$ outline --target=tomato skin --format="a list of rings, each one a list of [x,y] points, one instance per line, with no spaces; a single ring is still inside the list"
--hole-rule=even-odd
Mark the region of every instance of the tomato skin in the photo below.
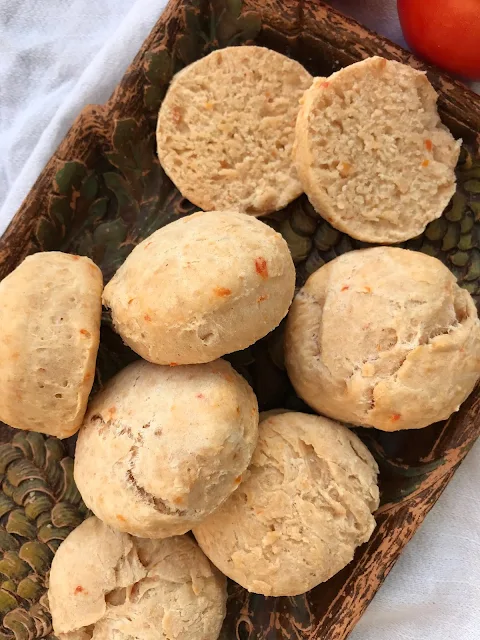
[[[480,0],[397,0],[397,4],[400,21],[404,36],[410,47],[420,56],[430,62],[448,71],[473,80],[480,80]]]

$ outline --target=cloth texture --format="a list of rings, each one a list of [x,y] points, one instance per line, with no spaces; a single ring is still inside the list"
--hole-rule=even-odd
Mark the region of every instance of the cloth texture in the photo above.
[[[165,0],[0,0],[0,234],[4,230],[43,167],[82,108],[89,103],[102,103],[108,98],[165,6]],[[351,640],[480,640],[480,444],[476,444],[438,502],[403,553],[363,617],[350,636]],[[396,0],[335,0],[331,4],[400,44],[404,45],[396,12]]]

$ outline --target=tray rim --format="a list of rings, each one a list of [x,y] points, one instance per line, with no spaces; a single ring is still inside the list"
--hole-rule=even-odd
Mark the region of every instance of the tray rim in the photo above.
[[[392,505],[386,504],[377,511],[377,527],[370,541],[366,544],[345,584],[352,587],[350,595],[342,589],[312,633],[307,636],[312,639],[322,636],[328,630],[330,640],[343,640],[352,630],[402,551],[445,488],[480,433],[480,395],[478,385],[459,411],[446,423],[445,430],[453,423],[468,423],[471,427],[469,437],[463,441],[458,451],[447,464],[429,475],[428,480],[402,502],[402,508],[397,508],[394,515]],[[87,157],[99,136],[104,136],[110,122],[112,130],[116,104],[120,101],[133,73],[141,69],[144,57],[165,25],[185,7],[191,4],[192,0],[170,0],[157,22],[107,102],[102,105],[87,105],[80,113],[43,169],[0,239],[0,279],[9,273],[26,255],[28,240],[33,232],[38,212],[38,203],[48,195],[58,164],[72,158],[69,153],[75,143],[77,158]],[[314,0],[244,0],[243,7],[261,14],[262,22],[268,26],[278,20],[278,12],[286,8],[297,10],[299,22],[310,12],[318,20],[330,19],[366,45],[357,47],[358,60],[365,56],[367,44],[377,47],[387,57],[396,59],[426,71],[440,96],[440,103],[446,112],[480,137],[480,97],[463,84],[420,60],[416,56],[322,2]],[[403,524],[397,537],[382,538],[382,534],[392,517]],[[379,553],[386,558],[379,576],[368,570],[372,557]],[[358,587],[366,589],[359,599]],[[299,26],[293,23],[291,29],[292,35]],[[339,42],[325,40],[337,47]],[[386,542],[392,543],[386,550]]]

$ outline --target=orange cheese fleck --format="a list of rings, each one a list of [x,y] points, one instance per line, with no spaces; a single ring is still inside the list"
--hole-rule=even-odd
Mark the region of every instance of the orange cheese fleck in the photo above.
[[[423,160],[422,165],[422,167],[427,167],[429,165],[429,161],[430,160],[427,159]]]
[[[256,273],[262,277],[262,278],[267,279],[268,277],[268,268],[266,260],[262,257],[260,257],[255,259],[255,265]]]
[[[84,335],[85,337],[90,338],[91,336],[90,332],[88,330],[84,329],[80,329],[80,334]]]
[[[172,119],[175,124],[180,124],[182,120],[182,112],[180,108],[178,106],[174,106],[172,110]]]
[[[349,286],[348,285],[344,285],[341,289],[342,292],[348,290],[349,288]]]
[[[214,290],[215,295],[219,296],[220,297],[226,297],[230,295],[231,295],[232,291],[228,288],[222,287],[215,287]]]
[[[430,139],[426,139],[424,143],[427,150],[428,151],[432,151],[433,145],[431,140]]]
[[[397,422],[399,419],[400,421],[401,415],[396,413],[391,416],[391,422]]]

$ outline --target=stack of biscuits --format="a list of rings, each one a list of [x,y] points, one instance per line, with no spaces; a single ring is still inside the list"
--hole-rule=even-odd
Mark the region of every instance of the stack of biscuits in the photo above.
[[[292,596],[306,592],[344,568],[375,529],[374,513],[379,504],[378,467],[371,453],[349,426],[374,427],[381,430],[418,429],[450,416],[471,392],[480,375],[480,324],[474,302],[444,265],[430,256],[381,245],[343,255],[317,270],[295,295],[295,268],[285,239],[257,217],[277,211],[305,192],[318,214],[339,230],[363,241],[386,246],[415,236],[443,212],[455,190],[455,170],[460,144],[441,123],[436,108],[437,96],[424,73],[384,58],[369,58],[326,77],[314,79],[299,63],[268,49],[246,46],[218,50],[177,73],[163,102],[157,128],[159,162],[182,194],[203,211],[168,224],[138,245],[103,290],[101,271],[87,258],[54,252],[30,256],[0,284],[3,336],[0,342],[0,418],[14,427],[66,438],[78,431],[74,475],[81,497],[94,514],[65,539],[52,562],[49,597],[54,629],[60,640],[109,640],[113,638],[207,640],[218,639],[226,611],[226,576],[250,591],[269,596]],[[312,408],[309,414],[278,409],[259,416],[255,392],[222,356],[248,347],[271,332],[286,317],[285,365],[296,392]],[[89,400],[99,343],[102,302],[111,312],[114,328],[140,359],[122,370]]]

